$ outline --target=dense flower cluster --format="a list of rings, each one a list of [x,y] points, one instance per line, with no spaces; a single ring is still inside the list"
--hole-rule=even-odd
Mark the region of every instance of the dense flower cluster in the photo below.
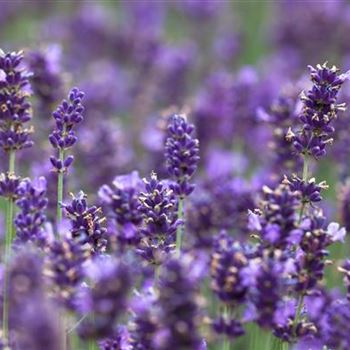
[[[173,187],[176,194],[182,197],[188,195],[193,191],[194,187],[189,181],[196,170],[199,159],[199,149],[198,145],[199,141],[192,136],[194,129],[194,125],[188,123],[185,117],[180,115],[173,115],[170,119],[168,127],[168,137],[166,140],[165,151],[168,173],[175,179],[176,183]]]
[[[139,210],[142,214],[144,226],[141,230],[142,236],[139,249],[142,256],[149,261],[156,263],[163,260],[162,255],[168,253],[174,248],[176,227],[181,223],[177,217],[177,200],[172,190],[165,184],[157,179],[157,175],[153,172],[149,181],[145,178],[145,192],[141,192],[139,199],[140,203]]]
[[[16,233],[17,237],[21,242],[36,241],[39,245],[43,245],[47,239],[43,226],[46,220],[45,211],[48,201],[46,194],[46,179],[42,177],[38,179],[36,183],[31,181],[30,179],[24,179],[20,184],[17,190],[19,198],[16,203],[20,210],[17,214],[14,221],[16,228]]]
[[[293,142],[295,149],[300,153],[318,158],[326,154],[326,145],[333,142],[331,135],[334,131],[333,122],[337,117],[338,113],[345,110],[345,103],[337,103],[337,96],[342,85],[347,78],[345,74],[339,74],[339,70],[334,66],[330,68],[325,64],[323,65],[317,65],[316,68],[310,66],[310,75],[313,85],[311,89],[301,95],[301,99],[303,103],[303,108],[299,117],[302,124],[302,129],[296,134],[289,130],[287,136],[288,139]]]
[[[103,225],[105,218],[101,216],[101,209],[94,206],[89,207],[87,201],[87,197],[82,191],[77,196],[73,196],[72,202],[69,204],[61,204],[67,216],[70,220],[71,226],[70,230],[71,238],[83,246],[83,245],[88,244],[93,253],[102,252],[107,244],[106,237],[106,229]]]
[[[59,150],[59,159],[51,155],[50,160],[54,168],[58,172],[65,172],[74,160],[72,155],[66,156],[65,152],[73,146],[78,141],[73,128],[83,120],[82,114],[84,109],[81,103],[84,96],[83,92],[76,88],[74,88],[69,92],[68,100],[63,100],[56,110],[53,114],[57,128],[49,135],[49,140],[53,148]]]
[[[260,205],[260,209],[256,210],[255,213],[250,212],[250,216],[249,225],[251,229],[259,233],[260,237],[268,244],[278,248],[283,248],[292,243],[295,238],[299,233],[300,229],[298,229],[298,214],[297,210],[301,204],[301,197],[299,192],[295,192],[286,184],[281,184],[274,189],[274,190],[266,186],[263,189],[263,194]]]
[[[106,209],[107,217],[111,218],[111,224],[110,231],[116,239],[120,245],[130,244],[134,245],[138,243],[140,239],[137,227],[142,223],[142,216],[139,210],[139,202],[138,197],[142,188],[142,182],[137,172],[130,173],[132,174],[117,176],[113,182],[113,187],[106,185],[101,187],[98,193],[103,205]]]
[[[24,126],[32,119],[32,112],[29,100],[31,93],[31,89],[29,81],[30,74],[23,65],[23,52],[17,52],[5,53],[1,52],[0,55],[0,147],[6,151],[12,151],[30,147],[34,144],[29,137],[33,130]]]

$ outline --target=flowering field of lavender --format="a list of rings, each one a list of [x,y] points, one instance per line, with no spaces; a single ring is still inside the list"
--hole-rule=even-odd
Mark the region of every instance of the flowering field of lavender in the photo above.
[[[146,0],[82,0],[76,1],[0,0],[0,342],[2,350],[350,350],[350,205],[350,91],[350,3],[345,0],[302,1]]]

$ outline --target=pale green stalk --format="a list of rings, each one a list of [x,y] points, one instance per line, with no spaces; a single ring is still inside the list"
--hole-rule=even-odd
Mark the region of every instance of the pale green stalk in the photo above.
[[[222,347],[222,350],[230,350],[230,340],[228,336],[224,336]],[[229,307],[226,305],[224,305],[224,317],[226,320],[229,316]]]
[[[180,224],[177,228],[176,235],[176,254],[179,258],[181,252],[182,240],[184,224]],[[178,218],[179,220],[183,220],[183,213],[184,199],[180,197],[178,204]]]
[[[7,264],[9,260],[11,252],[11,247],[14,234],[13,228],[14,208],[14,200],[11,196],[7,199],[6,218],[6,225],[5,248],[5,264]],[[9,277],[8,270],[9,269],[5,268],[3,296],[3,318],[2,322],[3,326],[3,337],[5,341],[8,340],[9,331],[8,320],[9,312],[8,293]],[[15,151],[10,149],[9,154],[9,172],[10,176],[14,174],[15,168]]]
[[[63,179],[64,175],[62,171],[59,171],[58,174],[57,193],[57,222],[56,224],[58,230],[59,223],[62,221],[62,209],[61,204],[63,200]],[[59,152],[59,158],[62,163],[63,163],[64,159],[64,150],[60,149]]]

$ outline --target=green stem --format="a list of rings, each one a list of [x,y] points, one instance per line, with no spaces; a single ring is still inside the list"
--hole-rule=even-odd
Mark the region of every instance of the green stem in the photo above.
[[[181,251],[182,240],[184,224],[180,224],[177,228],[176,235],[176,254],[179,258]],[[183,211],[184,199],[180,197],[178,205],[178,218],[179,220],[183,220]]]
[[[63,174],[62,169],[58,172],[57,193],[57,206],[56,227],[56,234],[58,237],[58,227],[62,220],[62,211],[61,204],[63,200]],[[60,328],[61,326],[62,346],[62,350],[66,350],[67,348],[67,343],[68,337],[66,331],[66,322],[67,324],[66,317],[64,311],[65,310],[61,310],[61,316],[60,314],[61,323]],[[63,164],[64,156],[64,150],[60,149],[59,152],[59,158]]]
[[[6,218],[6,225],[5,248],[5,259],[4,263],[7,264],[10,258],[13,238],[14,234],[13,226],[14,210],[14,200],[11,196],[7,199]],[[4,283],[3,296],[3,336],[5,341],[8,341],[9,329],[8,322],[9,310],[8,295],[9,277],[9,273],[7,268],[5,267]],[[9,172],[10,176],[14,173],[15,169],[15,151],[10,149],[9,154]]]
[[[10,150],[9,153],[9,171],[10,173],[14,173],[15,171],[15,152],[14,150]]]
[[[99,349],[97,347],[96,341],[94,340],[90,340],[88,343],[88,350],[95,350]]]
[[[305,182],[307,182],[308,178],[309,166],[309,160],[308,155],[304,155],[303,160],[303,169],[302,180]],[[302,218],[305,207],[305,203],[303,202],[300,209],[299,213],[299,217],[298,222],[300,225]]]
[[[307,181],[308,177],[308,173],[309,161],[308,155],[304,155],[303,169],[303,173],[302,178],[304,181]]]
[[[287,342],[283,342],[282,345],[282,350],[289,350],[289,343]]]
[[[62,209],[61,204],[63,200],[63,177],[64,175],[62,171],[59,171],[58,174],[57,193],[57,219],[56,226],[58,227],[59,224],[62,220]],[[64,156],[64,150],[59,149],[59,158],[63,164]]]
[[[223,350],[230,350],[230,339],[225,335],[223,340],[222,349]],[[229,307],[226,305],[224,305],[224,317],[226,320],[229,316]]]
[[[296,332],[297,326],[300,320],[301,314],[301,313],[303,306],[304,295],[302,294],[299,299],[298,303],[295,317],[293,323],[293,333],[292,333],[295,338],[296,336]]]

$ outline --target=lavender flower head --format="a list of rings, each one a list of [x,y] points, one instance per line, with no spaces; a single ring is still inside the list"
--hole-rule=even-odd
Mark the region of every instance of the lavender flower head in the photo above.
[[[76,88],[73,88],[68,95],[68,101],[64,99],[53,114],[56,123],[56,127],[50,135],[49,140],[52,146],[59,151],[59,158],[52,156],[50,160],[56,172],[66,172],[68,168],[73,162],[73,156],[71,155],[66,157],[65,152],[76,144],[77,138],[74,131],[74,127],[82,121],[84,108],[81,103],[84,96],[83,92]]]
[[[46,195],[46,179],[42,177],[35,182],[33,182],[29,179],[24,179],[20,184],[17,191],[18,191],[19,199],[15,202],[20,209],[15,218],[14,223],[16,228],[17,240],[18,241],[23,243],[29,241],[36,242],[37,244],[42,246],[46,241],[46,237],[44,229],[42,227],[46,220],[45,212],[48,202]]]
[[[90,250],[85,246],[80,245],[71,239],[65,238],[61,240],[55,240],[45,247],[46,257],[44,273],[49,282],[51,292],[59,304],[63,305],[70,309],[75,309],[77,303],[75,302],[78,289],[82,282],[85,275],[83,266],[84,264],[90,256]]]
[[[173,187],[175,193],[181,197],[184,197],[188,195],[193,191],[194,187],[189,181],[196,171],[199,159],[199,141],[193,137],[194,129],[194,125],[188,123],[185,116],[175,114],[170,118],[168,126],[168,138],[166,139],[165,150],[165,155],[168,172],[176,181],[176,183]]]
[[[266,186],[263,187],[263,195],[261,199],[259,209],[256,209],[254,213],[249,210],[249,220],[248,227],[252,230],[259,233],[260,237],[267,244],[279,248],[284,248],[295,241],[301,234],[297,221],[301,204],[301,194],[297,191],[293,192],[287,184],[282,183],[274,189],[272,189]]]
[[[98,193],[107,214],[108,222],[108,226],[112,234],[121,245],[131,244],[134,245],[138,243],[140,238],[138,232],[138,226],[142,221],[142,216],[138,209],[139,207],[139,202],[138,198],[141,190],[142,190],[142,182],[138,173],[135,171],[126,175],[117,176],[113,182],[113,187],[105,185],[100,188]]]
[[[309,180],[305,181],[300,178],[297,175],[293,174],[290,178],[285,177],[283,182],[289,185],[291,191],[300,193],[302,198],[301,199],[304,204],[309,203],[314,203],[318,202],[322,200],[321,191],[328,188],[328,186],[325,181],[323,181],[317,184],[315,178],[310,178]]]
[[[172,190],[165,184],[157,179],[157,175],[153,172],[149,181],[145,179],[145,191],[140,194],[139,199],[140,203],[139,210],[142,214],[144,225],[141,231],[143,237],[140,243],[140,251],[142,256],[153,263],[161,262],[163,255],[171,251],[175,246],[175,237],[176,229],[180,222],[177,216],[177,200]]]
[[[82,245],[88,244],[93,253],[102,252],[105,248],[107,243],[106,238],[106,229],[103,225],[105,218],[101,215],[102,209],[95,206],[88,207],[87,197],[81,190],[78,195],[73,197],[71,204],[62,204],[63,209],[70,220],[71,225],[70,232],[73,239]]]
[[[23,52],[13,52],[5,54],[0,50],[0,146],[4,151],[19,150],[25,148],[31,147],[33,143],[28,136],[32,133],[32,129],[25,128],[25,123],[31,120],[32,116],[31,105],[28,98],[31,94],[31,90],[29,82],[30,73],[24,67],[23,62]]]
[[[215,241],[213,255],[212,253],[211,266],[212,289],[224,303],[233,304],[243,302],[246,296],[249,286],[247,283],[246,273],[249,260],[239,243],[234,244],[233,239],[224,232],[222,232]]]
[[[297,152],[306,155],[310,155],[316,158],[320,158],[326,154],[326,146],[334,141],[331,136],[334,132],[334,128],[332,125],[333,120],[337,118],[338,112],[344,111],[346,106],[342,103],[337,103],[337,99],[340,88],[348,77],[348,74],[339,74],[339,70],[334,66],[330,68],[325,64],[316,66],[316,68],[309,66],[311,79],[313,85],[311,89],[301,95],[301,99],[303,103],[303,108],[299,118],[302,124],[301,129],[295,134],[290,128],[287,134],[287,139],[292,142]]]

